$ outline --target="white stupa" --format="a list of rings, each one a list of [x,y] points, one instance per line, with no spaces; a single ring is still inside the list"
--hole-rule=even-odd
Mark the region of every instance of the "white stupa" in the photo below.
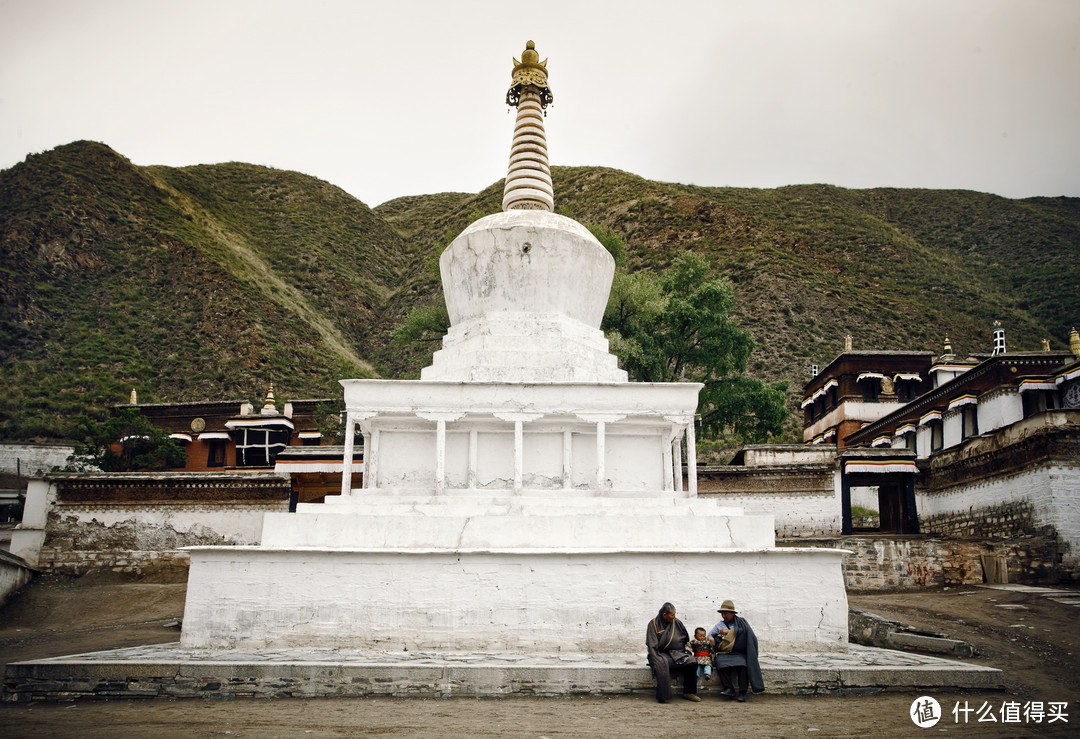
[[[182,646],[211,649],[326,648],[533,653],[631,651],[643,641],[644,625],[665,600],[705,619],[724,598],[734,598],[768,648],[836,650],[847,642],[847,607],[839,550],[775,548],[773,519],[697,497],[693,426],[699,383],[628,383],[599,328],[614,272],[613,259],[584,226],[554,211],[542,111],[551,100],[546,67],[530,43],[515,67],[507,102],[519,108],[502,212],[474,222],[447,247],[439,262],[451,327],[433,361],[417,381],[343,380],[347,420],[345,460],[351,460],[353,429],[359,424],[365,447],[364,487],[354,488],[347,463],[341,493],[322,504],[300,504],[296,513],[266,514],[261,547],[192,547]],[[682,447],[685,441],[688,473],[684,489]]]

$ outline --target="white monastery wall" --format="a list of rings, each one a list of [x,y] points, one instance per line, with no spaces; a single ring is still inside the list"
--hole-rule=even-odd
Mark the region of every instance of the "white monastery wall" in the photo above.
[[[70,445],[2,443],[0,447],[0,472],[23,475],[28,477],[37,476],[50,472],[55,467],[63,467],[73,450]]]
[[[1004,389],[995,391],[980,399],[978,406],[978,421],[980,433],[984,433],[1013,424],[1023,419],[1023,412],[1022,399],[1020,393],[1011,389]]]
[[[1056,462],[1019,473],[983,480],[975,484],[958,486],[943,492],[926,493],[917,491],[917,504],[920,520],[939,516],[962,516],[976,519],[997,510],[1020,504],[1030,505],[1033,524],[1037,527],[1052,527],[1070,550],[1069,556],[1073,559],[1080,558],[1080,462],[1069,464]]]

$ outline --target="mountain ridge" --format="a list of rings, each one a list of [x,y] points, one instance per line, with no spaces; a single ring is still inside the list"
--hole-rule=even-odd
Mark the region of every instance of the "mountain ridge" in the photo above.
[[[72,416],[124,402],[133,386],[145,402],[182,402],[240,396],[258,400],[272,381],[278,398],[340,397],[337,380],[349,377],[416,377],[435,345],[395,346],[388,337],[410,310],[439,300],[438,254],[472,219],[500,210],[501,180],[478,192],[404,196],[370,208],[331,184],[303,174],[236,162],[192,167],[137,166],[102,143],[76,142],[33,156],[0,174],[0,358],[6,380],[0,394],[0,439],[62,439]],[[993,320],[1003,321],[1011,349],[1038,349],[1043,337],[1059,348],[1080,318],[1080,198],[1009,199],[972,191],[884,188],[849,190],[824,184],[755,189],[659,183],[606,167],[553,167],[557,213],[611,229],[627,242],[626,270],[663,270],[686,249],[704,254],[736,286],[736,316],[758,339],[749,373],[766,380],[790,379],[789,405],[794,408],[812,362],[823,366],[840,352],[847,333],[859,348],[939,351],[947,334],[959,352],[987,352]]]

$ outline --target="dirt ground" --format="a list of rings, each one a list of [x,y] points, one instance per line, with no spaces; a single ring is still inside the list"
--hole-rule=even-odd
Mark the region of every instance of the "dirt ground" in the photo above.
[[[1004,670],[1007,691],[940,691],[927,693],[940,703],[943,716],[935,727],[920,730],[908,716],[916,693],[800,697],[762,694],[741,705],[709,696],[699,704],[678,700],[661,705],[647,695],[599,697],[468,699],[379,698],[182,701],[160,699],[0,705],[0,737],[102,737],[133,736],[180,737],[336,737],[340,736],[563,737],[711,736],[725,734],[758,737],[819,736],[825,737],[908,736],[941,732],[971,736],[1080,736],[1080,607],[1058,603],[1037,595],[968,587],[958,589],[850,596],[850,606],[972,642],[980,653],[970,661]],[[178,640],[178,631],[163,624],[183,616],[184,583],[41,577],[14,596],[0,612],[0,663],[119,647]],[[1004,702],[1066,702],[1067,721],[1002,723]],[[952,715],[956,705],[972,708],[966,724]],[[991,710],[998,722],[980,721]]]

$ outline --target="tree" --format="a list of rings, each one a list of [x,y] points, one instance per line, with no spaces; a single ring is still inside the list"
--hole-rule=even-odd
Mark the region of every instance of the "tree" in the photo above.
[[[124,408],[103,420],[82,416],[75,418],[73,436],[78,439],[73,454],[69,457],[67,467],[76,470],[97,470],[108,472],[161,471],[184,467],[186,463],[186,453],[180,444],[169,436],[169,431],[153,426],[136,408]]]
[[[711,264],[700,255],[686,253],[670,268],[657,277],[641,272],[630,274],[617,271],[602,325],[614,351],[633,380],[651,382],[699,381],[705,384],[698,399],[703,436],[732,435],[743,441],[762,442],[779,433],[788,414],[785,404],[787,382],[765,383],[744,374],[755,343],[750,331],[736,324],[729,315],[734,305],[734,291],[729,281],[711,275]]]

